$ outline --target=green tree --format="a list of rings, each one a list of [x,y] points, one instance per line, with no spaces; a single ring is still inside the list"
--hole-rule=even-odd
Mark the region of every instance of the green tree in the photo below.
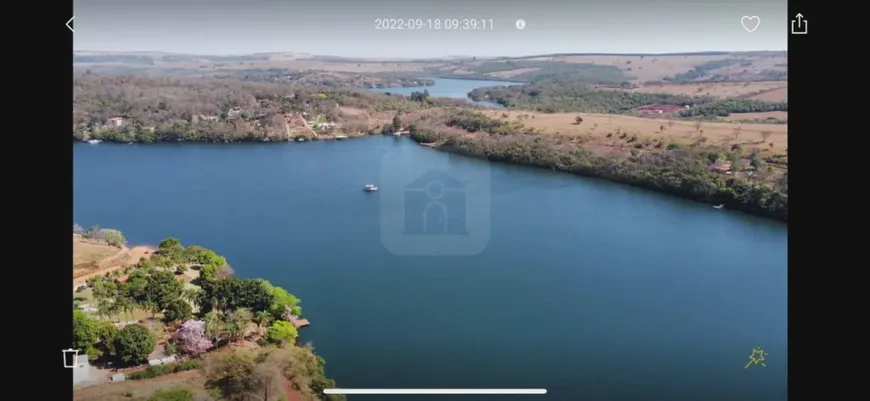
[[[179,298],[172,301],[168,304],[163,312],[164,321],[169,322],[175,322],[183,320],[186,320],[191,317],[193,312],[190,303],[185,300]]]
[[[117,332],[117,328],[109,322],[92,318],[86,312],[79,310],[73,310],[73,348],[92,357],[97,358],[105,351],[110,348],[112,340]]]
[[[210,280],[206,280],[200,284],[205,294],[202,307],[207,311],[218,307],[224,311],[230,311],[239,308],[244,308],[249,309],[254,313],[260,311],[269,309],[272,304],[273,298],[262,284],[263,280],[257,279],[240,279],[233,276]]]
[[[750,164],[754,169],[759,170],[761,166],[762,162],[761,159],[757,153],[753,152],[754,153],[751,153],[749,157],[750,161]]]
[[[261,329],[271,324],[274,319],[273,315],[269,312],[265,311],[260,311],[255,314],[253,320],[257,325]]]
[[[221,312],[216,309],[214,309],[204,315],[203,320],[205,323],[205,334],[209,340],[217,346],[226,340],[229,335],[225,320]]]
[[[190,303],[196,307],[200,307],[204,293],[199,287],[194,287],[192,288],[185,288],[182,292],[181,299],[185,300]]]
[[[115,281],[105,278],[99,279],[101,280],[96,281],[92,291],[93,298],[96,304],[96,307],[100,315],[108,318],[112,317],[120,311],[116,300],[119,294],[119,289],[117,284]]]
[[[179,239],[171,237],[167,237],[159,243],[158,248],[161,251],[168,250],[172,250],[181,248],[181,244]]]
[[[224,321],[228,336],[230,341],[236,341],[242,338],[245,328],[252,320],[253,316],[250,310],[244,308],[240,308],[226,314]]]
[[[400,131],[403,125],[403,122],[400,114],[398,112],[394,117],[392,121],[392,127],[394,132],[396,132]]]
[[[184,284],[176,278],[171,271],[154,269],[148,272],[145,289],[144,298],[146,301],[155,305],[155,310],[159,312],[166,308],[181,297],[184,288]]]
[[[292,323],[281,320],[276,321],[268,328],[265,340],[271,343],[276,343],[286,342],[291,344],[295,343],[298,333],[296,328]]]
[[[166,257],[171,260],[176,262],[181,260],[183,257],[183,253],[184,249],[180,242],[177,238],[169,237],[162,240],[158,246],[158,250],[159,254]]]
[[[262,280],[262,285],[270,296],[272,297],[272,301],[268,310],[276,320],[284,318],[285,309],[290,308],[293,314],[300,317],[302,313],[302,309],[299,305],[301,300],[281,287],[274,286],[266,280]]]
[[[123,235],[119,230],[111,229],[100,229],[100,235],[105,242],[109,245],[118,247],[122,247],[126,245],[126,239]]]
[[[148,355],[153,352],[156,344],[156,340],[153,334],[144,326],[137,324],[132,324],[126,326],[119,331],[114,339],[113,351],[120,360],[128,364],[136,364],[147,361]]]
[[[740,156],[738,152],[731,152],[727,154],[727,160],[731,163],[732,167],[732,168],[735,172],[739,168],[740,160]]]

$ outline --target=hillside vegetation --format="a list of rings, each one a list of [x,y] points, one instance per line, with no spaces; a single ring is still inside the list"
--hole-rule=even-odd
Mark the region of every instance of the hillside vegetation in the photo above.
[[[499,162],[527,165],[568,172],[585,176],[598,177],[714,204],[723,204],[729,208],[786,221],[788,212],[788,176],[775,159],[764,160],[754,152],[742,158],[742,146],[724,147],[706,144],[702,141],[689,145],[676,142],[668,143],[652,140],[639,140],[636,135],[616,132],[606,135],[624,138],[631,147],[631,151],[626,154],[615,152],[599,153],[600,146],[589,137],[572,138],[559,135],[548,135],[521,122],[499,120],[471,110],[454,110],[443,114],[423,119],[411,127],[413,139],[444,150]],[[735,174],[726,175],[712,170],[710,166],[725,162],[730,163]]]
[[[601,89],[581,83],[565,84],[544,81],[523,85],[478,88],[468,93],[472,99],[493,101],[512,109],[533,110],[545,113],[574,112],[617,114],[627,114],[642,106],[654,104],[665,105],[690,106],[691,108],[679,114],[683,117],[726,117],[732,113],[787,111],[787,104],[783,102],[769,102],[741,99],[732,99],[720,100],[705,96],[692,96],[657,93],[633,92]]]
[[[461,101],[427,98],[422,101],[412,101],[405,97],[343,89],[313,86],[249,82],[227,79],[207,79],[79,74],[74,77],[74,108],[73,139],[97,139],[120,142],[192,141],[219,142],[288,140],[288,117],[303,113],[331,122],[343,122],[342,129],[352,133],[379,130],[384,122],[389,122],[398,112],[409,112],[430,107],[461,105]],[[116,118],[124,120],[119,127],[109,121]]]

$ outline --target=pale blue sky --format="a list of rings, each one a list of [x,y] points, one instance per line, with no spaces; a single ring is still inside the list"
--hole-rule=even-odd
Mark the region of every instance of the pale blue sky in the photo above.
[[[735,1],[709,0],[430,0],[405,1],[395,0],[175,0],[75,0],[74,50],[153,51],[201,54],[243,54],[261,52],[295,52],[353,57],[433,57],[453,55],[489,56],[512,56],[553,53],[660,53],[713,51],[786,50],[789,15],[786,0]],[[493,19],[495,30],[472,32],[436,30],[402,31],[376,31],[373,23],[376,18],[464,18]],[[761,25],[750,34],[740,24],[743,15],[755,15],[761,18]],[[524,30],[516,30],[515,21],[522,18],[528,25]]]

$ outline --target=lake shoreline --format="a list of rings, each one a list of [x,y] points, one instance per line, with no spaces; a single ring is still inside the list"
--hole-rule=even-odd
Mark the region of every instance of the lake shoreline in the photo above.
[[[443,143],[428,143],[420,141],[413,136],[404,134],[401,136],[408,136],[416,143],[421,146],[458,155],[495,162],[549,170],[572,174],[588,178],[604,179],[618,184],[627,185],[698,202],[713,206],[723,204],[725,209],[739,211],[751,215],[771,219],[788,224],[787,214],[771,213],[755,205],[737,202],[723,197],[719,198],[707,199],[689,192],[681,191],[680,187],[667,186],[651,181],[641,181],[625,176],[607,176],[589,171],[571,170],[558,166],[538,165],[508,158],[495,158],[467,151],[454,146],[447,146]],[[175,143],[202,143],[215,145],[248,143],[249,144],[283,144],[296,142],[295,140],[283,141],[239,140],[230,142],[180,141]],[[345,139],[338,139],[334,138],[311,140],[303,142],[340,141],[378,136],[394,136],[390,134],[369,134],[364,133],[357,135],[350,135]],[[159,144],[174,143],[170,141],[159,141],[155,142],[134,142],[138,144]],[[103,141],[112,145],[124,144],[124,142]]]
[[[592,170],[571,170],[558,166],[540,165],[528,163],[507,157],[503,158],[496,158],[468,151],[464,149],[444,143],[426,143],[418,141],[412,134],[410,138],[422,146],[436,150],[487,161],[549,170],[572,174],[586,178],[603,179],[618,184],[631,186],[714,206],[719,205],[724,205],[724,209],[735,210],[750,215],[774,220],[788,224],[787,214],[770,213],[756,205],[736,202],[730,200],[724,197],[709,199],[684,191],[675,186],[661,186],[661,183],[648,180],[640,181],[628,176],[595,174]]]

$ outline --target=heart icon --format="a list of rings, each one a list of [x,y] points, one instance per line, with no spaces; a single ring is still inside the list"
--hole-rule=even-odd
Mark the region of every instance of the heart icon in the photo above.
[[[741,24],[747,32],[752,32],[756,30],[760,25],[760,17],[756,16],[743,16],[741,19]]]

